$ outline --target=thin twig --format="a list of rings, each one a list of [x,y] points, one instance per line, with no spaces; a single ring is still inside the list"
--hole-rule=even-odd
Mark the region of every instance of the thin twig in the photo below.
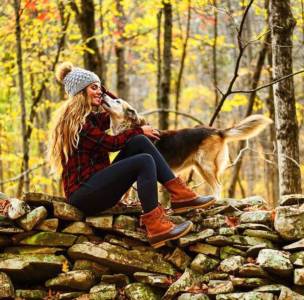
[[[148,115],[161,112],[166,112],[173,113],[177,114],[182,115],[193,120],[202,125],[204,125],[204,123],[195,117],[187,113],[182,112],[170,109],[152,109],[154,110],[145,111],[141,113],[138,114],[143,115]]]
[[[30,169],[25,170],[25,171],[18,175],[12,178],[7,179],[3,181],[0,181],[0,185],[2,185],[19,180],[21,178],[25,175],[30,173],[35,170],[44,166],[48,163],[46,162],[42,162],[44,163],[41,163],[37,165]]]
[[[254,89],[248,90],[239,90],[231,91],[230,94],[243,93],[252,93],[258,91],[262,89],[270,86],[286,79],[292,77],[296,75],[304,72],[304,69],[303,69],[301,70],[300,70],[291,74],[286,75],[269,83],[258,87]]]
[[[243,55],[244,51],[248,45],[249,44],[243,44],[242,41],[242,34],[245,21],[247,15],[250,8],[254,1],[255,0],[251,0],[247,6],[241,21],[240,26],[238,30],[238,37],[237,35],[238,46],[239,52],[235,66],[234,73],[233,77],[232,78],[226,91],[219,102],[213,115],[209,123],[209,126],[212,126],[215,119],[219,113],[224,103],[227,98],[231,93],[234,84],[238,76],[238,73],[240,66],[241,59]]]

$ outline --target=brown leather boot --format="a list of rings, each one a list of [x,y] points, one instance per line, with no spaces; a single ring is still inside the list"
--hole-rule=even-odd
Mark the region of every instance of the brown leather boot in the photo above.
[[[188,233],[191,229],[194,224],[190,221],[186,221],[182,223],[177,225],[170,221],[165,213],[164,209],[160,206],[147,213],[142,215],[140,219],[141,223],[145,225],[147,232],[147,237],[150,243],[153,248],[158,248],[165,245],[166,241],[178,239]]]
[[[171,207],[173,211],[179,213],[184,212],[192,208],[207,208],[215,203],[215,199],[213,195],[205,196],[200,196],[189,188],[180,178],[181,177],[177,177],[164,183],[164,186],[170,194],[171,198]]]

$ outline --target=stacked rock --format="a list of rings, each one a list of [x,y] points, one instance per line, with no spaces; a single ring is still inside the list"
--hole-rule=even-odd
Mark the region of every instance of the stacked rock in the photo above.
[[[37,193],[28,193],[21,199],[30,206],[30,211],[15,220],[3,217],[0,221],[0,299],[120,299],[143,300],[153,299],[204,300],[210,299],[223,300],[297,300],[304,299],[304,204],[304,195],[294,195],[284,196],[276,210],[269,211],[263,198],[256,196],[239,200],[233,199],[223,199],[218,201],[214,207],[207,210],[193,210],[181,215],[171,215],[170,218],[177,223],[187,219],[192,220],[195,225],[192,232],[176,241],[168,243],[165,247],[156,250],[150,247],[147,242],[143,228],[139,228],[139,216],[142,209],[138,206],[120,205],[99,215],[86,217],[77,209],[64,201],[64,198]],[[8,199],[3,193],[0,197]]]

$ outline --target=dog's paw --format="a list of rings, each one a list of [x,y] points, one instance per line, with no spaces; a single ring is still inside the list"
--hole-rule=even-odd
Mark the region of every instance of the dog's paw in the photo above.
[[[21,217],[30,212],[30,206],[24,201],[20,200],[16,198],[12,198],[8,200],[10,201],[7,213],[8,217],[13,220],[17,219]]]

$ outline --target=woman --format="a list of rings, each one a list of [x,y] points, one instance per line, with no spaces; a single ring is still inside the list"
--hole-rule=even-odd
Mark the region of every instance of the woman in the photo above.
[[[102,110],[101,105],[105,93],[114,98],[117,98],[102,87],[98,76],[92,72],[79,68],[74,68],[71,63],[66,62],[59,66],[56,77],[62,83],[69,98],[57,112],[56,118],[52,128],[48,154],[52,166],[61,172],[66,197],[70,203],[89,215],[98,213],[115,205],[132,185],[137,181],[138,194],[144,213],[141,217],[141,221],[146,227],[148,240],[155,249],[164,245],[166,241],[176,239],[188,233],[192,227],[192,223],[187,221],[177,225],[169,221],[162,207],[158,205],[157,182],[163,184],[171,195],[172,210],[191,207],[208,207],[214,203],[213,197],[200,197],[182,183],[180,179],[176,178],[162,156],[148,138],[157,139],[159,133],[150,126],[144,126],[128,130],[116,136],[109,135],[105,132],[110,126],[110,116]],[[109,152],[121,150],[111,165],[109,158]]]

